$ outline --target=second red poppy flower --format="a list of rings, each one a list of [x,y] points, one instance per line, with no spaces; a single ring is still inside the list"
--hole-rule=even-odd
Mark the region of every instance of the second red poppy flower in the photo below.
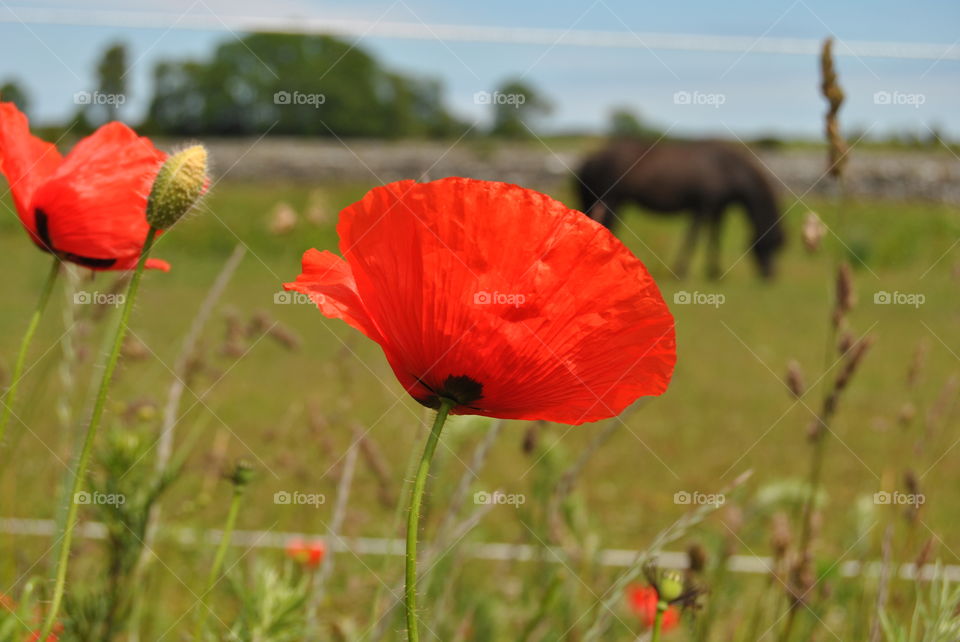
[[[66,157],[62,157],[54,145],[31,135],[26,116],[11,103],[0,103],[0,171],[7,179],[20,220],[35,244],[65,260],[96,270],[132,270],[139,258],[149,227],[146,218],[146,202],[152,183],[167,156],[147,138],[141,137],[123,123],[113,122],[103,126],[90,136],[79,141]],[[170,269],[165,261],[148,259],[147,268]]]

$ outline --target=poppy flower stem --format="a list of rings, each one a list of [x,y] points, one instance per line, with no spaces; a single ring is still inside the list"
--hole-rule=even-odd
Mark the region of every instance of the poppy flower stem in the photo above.
[[[127,331],[130,316],[147,259],[158,230],[151,227],[142,247],[142,252],[129,285],[111,350],[108,356],[83,444],[73,471],[71,491],[63,496],[68,505],[66,509],[67,516],[57,558],[54,592],[39,639],[46,640],[53,628],[63,597],[73,534],[77,519],[79,506],[77,495],[82,491],[94,441],[102,416],[113,375],[116,368]]]
[[[665,601],[658,601],[651,637],[651,642],[659,642],[661,629],[663,621],[664,615],[669,606]]]
[[[406,537],[406,563],[405,586],[406,615],[408,635],[408,642],[419,642],[418,619],[416,608],[417,560],[417,544],[420,514],[423,493],[431,462],[438,444],[441,432],[450,411],[456,403],[452,400],[441,397],[441,402],[431,431],[418,466],[411,495]]]
[[[233,494],[226,521],[215,556],[214,560],[207,578],[207,582],[204,591],[200,596],[198,617],[196,621],[193,640],[204,640],[207,619],[210,609],[208,605],[208,597],[213,591],[220,577],[221,571],[232,537],[243,498],[246,481],[242,476],[235,475]]]
[[[37,304],[21,342],[10,385],[2,399],[3,408],[0,413],[0,446],[2,446],[9,420],[12,414],[22,373],[29,348],[51,294],[60,269],[60,259],[54,256],[51,269],[42,290]]]

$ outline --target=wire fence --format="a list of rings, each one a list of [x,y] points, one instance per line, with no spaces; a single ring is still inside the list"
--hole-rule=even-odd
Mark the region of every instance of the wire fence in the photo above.
[[[205,14],[139,11],[82,10],[9,7],[0,10],[0,22],[23,24],[243,32],[260,32],[306,34],[323,34],[352,37],[405,39],[450,42],[558,46],[749,54],[818,55],[823,41],[815,38],[762,37],[745,36],[564,29],[447,24],[326,18],[303,16],[246,16],[210,13]],[[833,55],[866,58],[940,60],[960,60],[960,41],[951,44],[874,41],[836,40]]]
[[[526,562],[530,561],[562,563],[567,559],[562,549],[529,545],[491,542],[485,543],[464,543],[462,548],[466,556],[475,560]],[[356,537],[337,537],[324,539],[329,552],[362,556],[404,556],[405,541],[397,538]],[[235,547],[262,549],[283,549],[291,539],[323,537],[323,534],[296,532],[234,530],[230,544]],[[54,537],[56,525],[51,519],[0,518],[0,532],[17,536]],[[168,528],[164,534],[166,539],[184,547],[191,547],[202,541],[211,544],[219,543],[222,532],[216,529]],[[730,572],[749,574],[770,575],[774,566],[773,558],[765,556],[732,555],[727,562]],[[596,560],[601,566],[622,568],[631,567],[642,552],[628,549],[603,549],[598,552]],[[880,577],[882,562],[847,560],[839,563],[839,573],[844,577]],[[663,552],[658,555],[658,567],[684,569],[688,564],[688,555],[682,552]],[[106,539],[107,527],[100,522],[87,522],[78,526],[78,536],[91,539]],[[940,565],[939,570],[942,577],[951,581],[960,581],[960,565]],[[897,569],[900,579],[918,579],[916,564],[903,564]],[[926,564],[920,568],[919,579],[930,580],[936,576],[938,565]]]

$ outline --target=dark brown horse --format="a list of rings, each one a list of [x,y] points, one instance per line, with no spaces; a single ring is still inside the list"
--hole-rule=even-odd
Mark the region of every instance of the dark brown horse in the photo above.
[[[776,195],[766,172],[742,150],[730,144],[717,141],[663,142],[655,143],[633,140],[616,141],[586,159],[577,173],[582,211],[612,230],[623,205],[629,202],[658,213],[689,212],[691,222],[675,266],[676,276],[686,275],[701,227],[709,226],[708,275],[714,279],[721,275],[719,251],[721,225],[728,205],[739,204],[743,206],[753,231],[749,246],[762,276],[771,277],[774,273],[774,258],[784,241]]]

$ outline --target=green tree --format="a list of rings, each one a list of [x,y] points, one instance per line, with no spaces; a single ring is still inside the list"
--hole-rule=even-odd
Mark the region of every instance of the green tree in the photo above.
[[[121,106],[125,103],[127,86],[126,82],[127,64],[127,56],[125,44],[116,43],[106,49],[97,67],[98,87],[97,100],[91,102],[88,110],[88,119],[101,123],[117,120]]]
[[[376,59],[361,49],[334,37],[285,34],[254,34],[219,45],[210,61],[162,62],[154,71],[155,88],[145,126],[155,132],[182,135],[212,134],[226,136],[264,134],[354,137],[446,136],[462,126],[446,112],[441,99],[442,87],[435,81],[414,79],[385,70]]]
[[[0,84],[0,101],[14,103],[21,112],[28,113],[30,102],[28,95],[21,85],[15,79],[9,79]]]
[[[628,108],[617,108],[611,111],[608,130],[610,136],[619,138],[626,137],[638,137],[643,136],[647,132],[640,119],[637,114]]]
[[[526,138],[532,136],[536,119],[550,113],[552,106],[548,100],[528,84],[519,79],[506,81],[492,94],[485,94],[493,110],[494,119],[491,134],[507,138]]]

